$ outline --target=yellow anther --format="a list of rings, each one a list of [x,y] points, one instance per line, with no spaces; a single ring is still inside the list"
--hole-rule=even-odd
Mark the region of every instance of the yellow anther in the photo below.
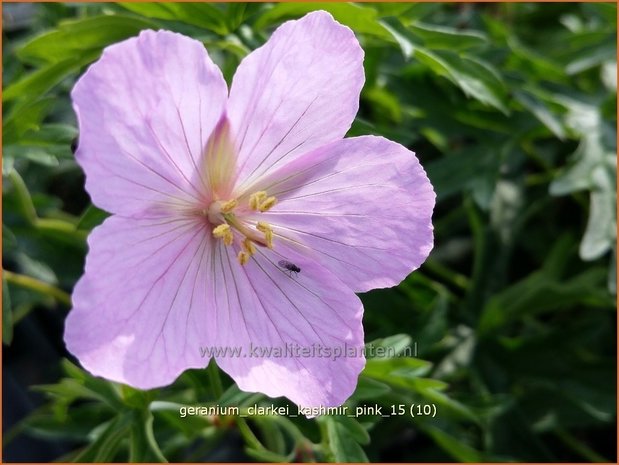
[[[231,232],[231,229],[229,225],[224,223],[219,225],[213,229],[212,233],[214,237],[218,238],[222,238],[229,232]]]
[[[272,249],[273,247],[273,233],[270,229],[265,232],[265,238],[266,244],[269,249]]]
[[[259,191],[250,195],[249,200],[249,207],[253,210],[258,210],[260,206],[263,202],[267,200],[267,193],[264,191]]]
[[[238,202],[236,199],[232,199],[223,203],[221,206],[221,213],[228,213],[232,211],[238,204]]]
[[[247,252],[243,251],[240,251],[237,258],[238,258],[238,260],[241,265],[245,265],[249,260],[250,256]]]
[[[219,225],[213,229],[212,233],[215,238],[223,239],[225,245],[232,245],[234,237],[230,226],[224,223]]]
[[[268,248],[271,249],[273,248],[273,231],[270,225],[267,223],[260,221],[256,223],[256,229],[264,233],[265,242]]]
[[[260,212],[265,212],[272,208],[277,202],[277,201],[276,197],[272,196],[261,202],[258,208]]]
[[[251,256],[255,254],[256,253],[256,249],[253,243],[250,238],[245,238],[242,242],[242,246],[243,250],[249,254]]]
[[[264,233],[269,230],[271,230],[271,228],[269,224],[265,222],[259,221],[256,224],[256,229]]]

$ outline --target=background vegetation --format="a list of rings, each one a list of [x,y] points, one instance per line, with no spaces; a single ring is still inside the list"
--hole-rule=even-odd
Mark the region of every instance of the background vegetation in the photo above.
[[[4,460],[153,461],[299,460],[386,461],[616,461],[616,262],[616,4],[501,4],[147,4],[3,4],[3,326]],[[82,272],[88,232],[106,216],[89,204],[82,173],[72,157],[71,144],[77,133],[68,93],[77,77],[98,57],[103,47],[149,28],[172,29],[202,40],[229,80],[242,57],[265,41],[278,23],[322,7],[355,31],[365,50],[366,83],[361,98],[361,110],[349,135],[380,134],[408,146],[418,154],[439,194],[435,217],[436,246],[427,263],[396,288],[363,294],[367,340],[401,348],[416,344],[418,358],[370,359],[349,405],[435,404],[437,416],[296,419],[260,416],[244,422],[234,417],[179,419],[179,405],[246,405],[272,401],[259,394],[242,393],[225,377],[222,396],[206,370],[191,370],[165,389],[142,392],[89,376],[76,365],[62,343],[63,321],[69,309],[70,290]]]

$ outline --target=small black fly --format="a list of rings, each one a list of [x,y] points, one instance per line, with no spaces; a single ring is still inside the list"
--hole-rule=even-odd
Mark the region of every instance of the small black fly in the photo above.
[[[282,269],[288,271],[290,276],[292,276],[292,273],[298,274],[302,270],[296,265],[286,260],[281,260],[277,263]]]

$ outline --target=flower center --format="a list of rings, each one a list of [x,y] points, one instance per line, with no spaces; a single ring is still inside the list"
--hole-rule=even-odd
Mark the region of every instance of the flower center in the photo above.
[[[238,243],[241,249],[238,254],[237,259],[241,265],[245,265],[256,252],[256,246],[273,248],[273,230],[267,222],[250,220],[243,217],[250,212],[264,213],[271,209],[277,202],[276,197],[270,196],[264,191],[258,191],[250,195],[246,204],[241,204],[237,199],[223,200],[214,200],[203,213],[214,227],[212,233],[215,238],[223,241],[224,245],[229,246]]]

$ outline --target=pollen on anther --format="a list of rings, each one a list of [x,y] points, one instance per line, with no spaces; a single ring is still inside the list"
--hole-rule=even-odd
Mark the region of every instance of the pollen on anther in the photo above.
[[[272,196],[261,202],[258,208],[260,212],[265,212],[271,209],[277,202],[277,201],[276,197]]]
[[[230,226],[225,223],[219,225],[213,229],[212,233],[215,238],[223,239],[224,244],[228,246],[232,244],[234,239],[233,233]]]
[[[221,213],[225,214],[230,212],[238,205],[238,201],[235,199],[233,199],[226,202],[221,205]]]
[[[267,193],[264,191],[259,191],[250,195],[249,200],[249,207],[253,210],[258,210],[260,206],[263,202],[267,200]]]
[[[252,239],[246,238],[242,241],[242,246],[244,251],[248,253],[251,256],[255,254],[256,250],[255,246],[251,240]]]
[[[238,260],[241,265],[245,265],[249,260],[250,256],[247,252],[243,251],[240,251],[237,258],[238,258]]]

